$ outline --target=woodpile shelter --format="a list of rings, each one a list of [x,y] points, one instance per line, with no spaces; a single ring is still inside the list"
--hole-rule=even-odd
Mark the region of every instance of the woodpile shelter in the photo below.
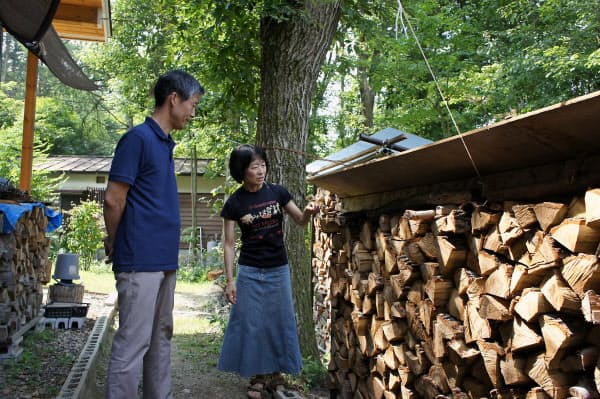
[[[51,231],[60,226],[62,216],[39,203],[24,203],[1,199],[0,204],[0,359],[19,356],[22,351],[23,334],[34,326],[39,317],[43,298],[43,286],[51,280],[51,263],[49,259],[50,239],[46,237],[46,231]],[[0,189],[0,198],[4,198],[4,192]]]
[[[71,209],[73,205],[79,204],[81,200],[87,200],[91,199],[103,203],[112,157],[96,156],[52,156],[42,163],[35,166],[36,170],[46,171],[55,176],[63,176],[62,181],[56,189],[59,195],[60,207],[62,211]],[[213,198],[212,191],[225,182],[223,177],[209,178],[204,175],[210,160],[200,158],[197,162],[196,193],[196,219],[202,235],[201,244],[205,248],[208,241],[221,237],[222,224],[220,218],[214,215],[211,204],[216,198],[222,198],[222,193]],[[182,229],[192,227],[192,194],[191,159],[185,158],[175,158],[175,169],[178,187]],[[188,244],[182,241],[181,248],[188,248]]]
[[[600,264],[598,260],[600,237],[600,91],[457,136],[395,154],[327,170],[314,170],[308,181],[317,186],[321,212],[314,221],[313,268],[315,279],[315,313],[322,346],[330,349],[329,373],[331,385],[344,398],[378,399],[405,398],[600,398]]]

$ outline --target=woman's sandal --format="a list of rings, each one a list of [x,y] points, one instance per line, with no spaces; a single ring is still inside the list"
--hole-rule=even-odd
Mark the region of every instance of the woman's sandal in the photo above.
[[[264,376],[256,376],[250,380],[250,382],[247,388],[247,397],[250,399],[262,399],[266,397],[264,394],[266,385],[266,380]]]
[[[270,392],[283,391],[285,390],[285,381],[281,374],[277,373],[272,375],[267,388]]]

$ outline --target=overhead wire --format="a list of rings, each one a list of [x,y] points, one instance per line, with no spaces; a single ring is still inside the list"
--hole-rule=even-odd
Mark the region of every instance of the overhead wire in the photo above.
[[[399,13],[403,14],[409,29],[415,41],[433,80],[437,90],[442,100],[452,122],[454,127],[457,132],[462,144],[476,174],[480,182],[482,181],[482,177],[473,157],[456,122],[454,116],[442,91],[437,78],[431,67],[419,40],[411,23],[408,15],[400,0],[398,0],[399,9]]]

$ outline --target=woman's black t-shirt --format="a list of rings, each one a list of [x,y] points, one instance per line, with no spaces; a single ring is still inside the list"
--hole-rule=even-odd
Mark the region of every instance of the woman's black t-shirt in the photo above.
[[[227,200],[220,214],[223,218],[236,221],[240,227],[242,245],[238,262],[242,265],[264,268],[281,266],[288,263],[283,237],[283,207],[292,199],[290,193],[282,186],[265,182],[258,192],[250,192],[241,187],[234,192]]]

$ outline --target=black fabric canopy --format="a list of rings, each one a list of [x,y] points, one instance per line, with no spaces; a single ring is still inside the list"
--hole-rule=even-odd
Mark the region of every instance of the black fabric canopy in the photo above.
[[[60,0],[0,0],[0,22],[5,29],[40,59],[61,82],[73,88],[90,91],[98,89],[95,83],[87,77],[72,57],[51,24]]]

